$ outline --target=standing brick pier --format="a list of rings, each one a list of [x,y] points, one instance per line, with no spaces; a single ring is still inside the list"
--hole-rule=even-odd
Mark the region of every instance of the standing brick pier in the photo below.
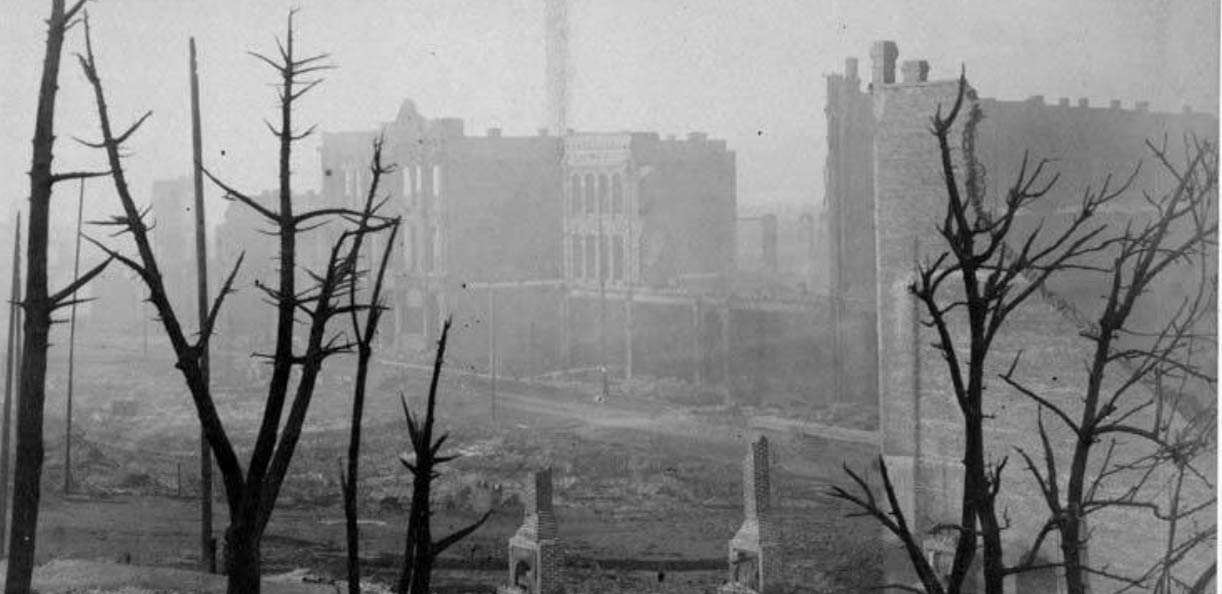
[[[772,513],[769,471],[769,451],[767,437],[761,436],[749,445],[749,450],[744,462],[743,490],[744,494],[744,522],[729,543],[729,581],[719,590],[723,594],[753,593],[764,594],[773,594],[780,591],[781,547],[780,532]]]
[[[508,546],[509,570],[509,585],[498,588],[498,594],[560,594],[562,590],[559,579],[559,570],[562,559],[562,552],[558,538],[558,528],[553,508],[551,468],[533,473],[533,480],[527,485],[522,497],[525,509],[524,521],[515,534],[510,538]]]

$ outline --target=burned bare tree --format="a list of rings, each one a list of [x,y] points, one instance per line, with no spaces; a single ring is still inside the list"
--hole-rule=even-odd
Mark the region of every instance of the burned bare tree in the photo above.
[[[1075,267],[1080,260],[1108,249],[1115,242],[1105,234],[1106,224],[1095,222],[1095,212],[1125,193],[1138,171],[1116,186],[1109,177],[1098,191],[1087,191],[1074,215],[1062,229],[1049,234],[1041,227],[1018,239],[1012,232],[1020,211],[1050,193],[1059,177],[1045,175],[1046,159],[1032,166],[1026,154],[1015,180],[1008,188],[999,210],[993,213],[983,208],[985,188],[980,168],[969,156],[962,185],[952,150],[952,129],[963,108],[969,88],[964,74],[960,76],[956,100],[945,117],[940,106],[930,123],[937,142],[946,198],[943,217],[936,230],[948,249],[919,265],[909,292],[920,302],[927,317],[922,323],[936,333],[935,345],[945,362],[962,422],[963,450],[963,486],[960,499],[960,519],[951,527],[957,539],[948,575],[939,575],[905,518],[883,460],[879,459],[886,505],[876,499],[864,477],[845,467],[858,489],[833,488],[831,495],[854,504],[862,514],[874,517],[899,539],[926,593],[960,593],[980,548],[985,593],[1002,594],[1004,578],[1016,570],[1004,566],[1002,537],[1004,522],[995,505],[1007,460],[989,461],[985,450],[986,365],[994,343],[1010,314],[1042,289],[1052,275]],[[964,143],[971,142],[974,125],[983,115],[973,104],[965,126]],[[966,325],[966,338],[957,341],[951,325],[958,323]]]
[[[24,311],[23,354],[20,371],[13,503],[9,561],[5,591],[17,594],[29,593],[33,569],[36,531],[41,491],[41,473],[44,456],[43,425],[47,355],[53,313],[59,309],[77,303],[76,292],[101,272],[110,261],[106,260],[75,280],[65,288],[53,293],[48,290],[47,268],[50,210],[53,187],[59,182],[105,176],[107,171],[53,173],[54,145],[54,124],[60,65],[66,35],[85,1],[79,0],[68,8],[64,0],[52,0],[49,18],[33,138],[26,254],[27,270],[25,293],[21,305]]]
[[[433,541],[431,533],[431,489],[433,480],[439,476],[438,467],[455,459],[457,455],[439,455],[440,450],[449,436],[447,431],[434,439],[435,410],[437,390],[444,358],[446,344],[452,320],[447,319],[443,326],[435,358],[423,420],[411,412],[405,398],[401,397],[405,419],[413,451],[401,456],[401,463],[412,473],[413,483],[402,571],[396,589],[397,594],[429,594],[432,569],[436,558],[447,549],[480,528],[496,509],[491,507],[478,520],[438,541]]]
[[[1092,575],[1117,583],[1119,588],[1135,587],[1159,593],[1190,591],[1211,581],[1216,565],[1187,576],[1184,561],[1196,550],[1210,545],[1217,535],[1212,510],[1216,502],[1214,484],[1200,468],[1215,442],[1216,410],[1208,404],[1217,390],[1209,349],[1216,349],[1216,329],[1210,328],[1215,311],[1217,279],[1216,265],[1218,152],[1214,145],[1194,139],[1185,142],[1185,165],[1173,164],[1165,145],[1146,144],[1175,185],[1160,196],[1145,196],[1149,209],[1144,219],[1123,229],[1100,265],[1077,267],[1084,273],[1101,273],[1108,287],[1103,308],[1082,336],[1092,344],[1080,406],[1077,411],[1016,376],[1021,361],[1017,354],[1002,380],[1059,420],[1069,432],[1074,446],[1066,468],[1040,415],[1038,426],[1043,455],[1018,450],[1042,494],[1050,515],[1021,563],[1030,565],[1048,533],[1057,533],[1067,593],[1083,594]],[[1165,526],[1166,549],[1146,567],[1123,569],[1091,565],[1085,555],[1088,542],[1087,519],[1109,510],[1153,517]],[[1152,324],[1136,314],[1139,308],[1158,309],[1155,284],[1172,276],[1188,289],[1169,319]]]
[[[397,223],[377,214],[371,202],[361,211],[340,207],[294,212],[290,166],[293,144],[308,136],[314,128],[297,133],[293,127],[294,104],[321,81],[307,76],[329,68],[324,54],[303,58],[297,57],[290,12],[285,41],[278,44],[278,60],[252,53],[256,58],[272,66],[279,76],[280,127],[267,124],[279,143],[279,181],[278,206],[266,206],[224,183],[205,169],[203,173],[226,192],[226,198],[244,204],[272,226],[279,243],[277,285],[256,284],[276,307],[277,321],[274,352],[256,355],[269,360],[272,369],[260,428],[245,469],[219,415],[202,368],[202,354],[212,337],[225,296],[230,294],[243,258],[239,256],[208,311],[194,340],[190,339],[167,295],[164,279],[150,244],[147,224],[131,193],[121,163],[123,145],[151,114],[146,114],[120,135],[113,131],[96,60],[86,27],[86,52],[79,61],[94,90],[102,139],[93,145],[105,150],[123,213],[105,222],[132,236],[138,254],[134,259],[94,240],[95,244],[136,272],[145,285],[176,356],[176,366],[183,375],[205,435],[223,478],[230,521],[225,534],[225,567],[231,594],[259,593],[261,565],[260,544],[297,445],[324,361],[337,354],[349,352],[353,344],[340,333],[329,333],[329,323],[358,307],[341,301],[363,277],[358,266],[359,245],[363,238],[393,228]],[[329,222],[347,223],[332,244],[322,270],[308,271],[309,283],[299,283],[297,241],[303,233]],[[294,347],[294,326],[305,327],[304,347]],[[300,370],[295,387],[291,382],[294,369]]]
[[[382,314],[386,310],[382,295],[385,277],[398,229],[397,221],[391,230],[378,264],[377,273],[367,302],[358,302],[357,283],[349,284],[348,300],[352,335],[356,342],[357,368],[354,380],[352,410],[346,468],[341,469],[347,545],[347,569],[349,594],[360,594],[359,533],[357,499],[362,422],[373,346]],[[380,178],[393,170],[393,166],[385,166],[382,162],[383,139],[379,137],[374,143],[371,171],[372,182],[365,199],[362,226],[371,224],[367,217],[376,211],[375,199]],[[359,256],[363,235],[353,239],[352,251]]]

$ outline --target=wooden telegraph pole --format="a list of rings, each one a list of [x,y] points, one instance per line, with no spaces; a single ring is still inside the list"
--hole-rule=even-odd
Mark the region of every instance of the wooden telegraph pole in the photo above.
[[[199,328],[203,329],[208,313],[207,251],[206,246],[205,213],[203,199],[202,166],[202,138],[199,99],[199,88],[195,41],[193,36],[190,40],[190,87],[192,118],[192,128],[194,203],[196,238],[197,294]],[[201,484],[200,495],[201,517],[201,570],[211,573],[216,571],[215,548],[212,532],[212,464],[210,447],[201,426],[200,437],[200,464]],[[209,365],[209,349],[205,343],[200,362],[201,374],[205,383],[210,382]]]
[[[65,496],[71,492],[71,454],[74,375],[75,332],[76,326],[77,299],[74,293],[72,300],[69,326],[70,330],[69,343],[66,414],[64,464],[64,481],[63,488]],[[82,229],[84,185],[83,178],[79,183],[78,202],[78,217],[76,229],[73,284],[79,279],[79,270]]]
[[[21,260],[20,256],[21,242],[21,216],[18,212],[16,224],[13,259],[11,293],[9,308],[5,373],[5,388],[3,404],[3,426],[0,430],[0,556],[7,557],[7,533],[9,482],[10,436],[15,370],[20,368],[20,330],[21,310],[20,306]]]

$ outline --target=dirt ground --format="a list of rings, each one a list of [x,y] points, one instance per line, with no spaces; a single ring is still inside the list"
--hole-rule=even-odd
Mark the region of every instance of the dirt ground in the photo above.
[[[434,534],[445,534],[493,505],[499,510],[487,526],[446,553],[435,580],[440,592],[491,592],[504,581],[506,541],[522,519],[517,497],[531,469],[552,466],[555,479],[556,512],[567,551],[565,573],[569,592],[710,592],[724,580],[726,544],[742,520],[741,468],[751,415],[768,413],[719,403],[681,404],[642,380],[605,403],[595,403],[591,386],[575,381],[548,384],[500,381],[495,398],[486,379],[451,373],[443,381],[438,415],[451,436],[448,447],[461,456],[445,470],[435,489]],[[74,431],[73,495],[62,494],[63,424],[54,406],[61,377],[51,379],[45,495],[38,546],[39,559],[98,559],[174,568],[193,568],[198,549],[197,427],[186,391],[154,337],[146,355],[140,341],[85,331],[79,349]],[[845,509],[823,495],[830,481],[839,481],[841,462],[865,463],[869,448],[794,435],[773,435],[773,487],[785,544],[786,579],[797,591],[854,592],[877,583],[876,528],[867,521],[845,519]],[[337,465],[347,443],[349,363],[339,360],[316,396],[306,430],[263,545],[267,573],[304,569],[325,579],[342,575],[345,552]],[[367,576],[388,583],[397,571],[405,525],[409,478],[396,459],[407,443],[398,393],[415,403],[423,398],[427,376],[415,368],[384,362],[376,370],[367,412],[361,467],[362,555]],[[219,406],[240,451],[249,443],[262,408],[259,387],[220,366],[216,378]],[[217,492],[214,533],[222,535],[227,512]]]

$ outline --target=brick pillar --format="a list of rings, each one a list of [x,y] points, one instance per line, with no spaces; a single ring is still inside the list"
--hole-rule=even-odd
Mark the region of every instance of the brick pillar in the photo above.
[[[768,440],[763,435],[750,444],[743,468],[744,522],[729,544],[729,583],[720,590],[724,593],[755,592],[759,594],[774,594],[781,591],[780,573],[782,566],[781,542],[779,528],[772,514]]]

